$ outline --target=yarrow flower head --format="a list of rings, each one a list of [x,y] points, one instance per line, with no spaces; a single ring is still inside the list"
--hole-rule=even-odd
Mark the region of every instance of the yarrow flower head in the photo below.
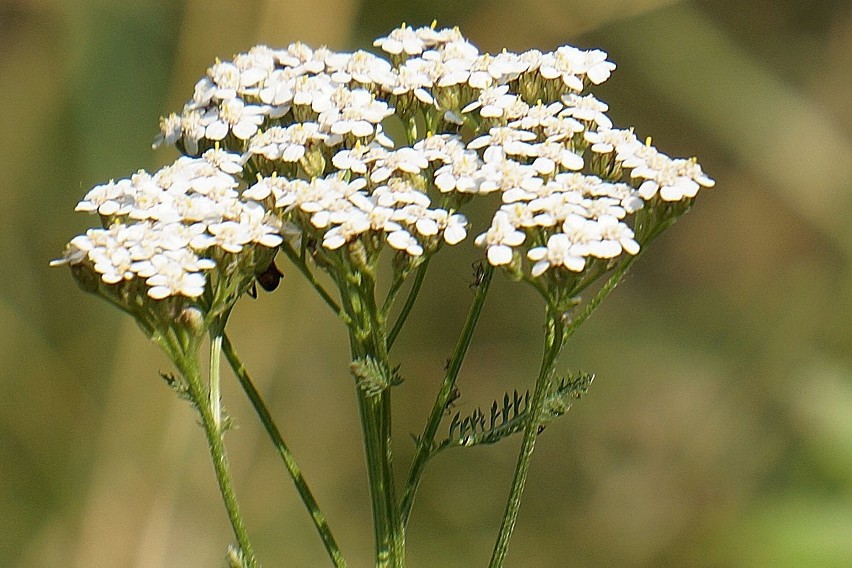
[[[714,184],[694,159],[672,159],[626,130],[614,128],[607,106],[588,90],[608,79],[616,67],[602,50],[563,46],[552,52],[482,54],[456,29],[402,26],[373,42],[387,57],[365,51],[341,53],[294,43],[281,50],[260,45],[227,61],[217,60],[198,83],[182,111],[163,118],[155,145],[174,144],[185,155],[152,175],[145,172],[92,188],[76,208],[99,216],[102,225],[73,239],[57,264],[68,264],[95,273],[102,287],[136,286],[154,301],[174,297],[200,302],[211,282],[238,264],[250,278],[288,240],[318,244],[314,259],[326,268],[338,265],[334,255],[377,255],[385,248],[415,264],[424,256],[465,239],[470,227],[460,208],[482,195],[499,194],[499,205],[488,228],[481,228],[474,244],[484,248],[489,263],[534,280],[608,269],[619,257],[635,255],[657,230],[688,209],[700,189]],[[402,122],[405,140],[392,141],[382,128],[395,114]]]
[[[482,53],[455,28],[443,29],[403,25],[372,42],[377,51],[338,52],[297,42],[280,49],[261,45],[211,65],[195,85],[181,110],[162,118],[154,146],[173,145],[182,156],[153,173],[142,171],[91,188],[75,207],[95,219],[92,228],[72,238],[53,266],[68,266],[79,286],[132,315],[143,330],[166,351],[182,377],[167,380],[198,409],[238,545],[229,554],[232,565],[257,566],[230,487],[221,440],[227,425],[220,404],[220,355],[223,350],[269,432],[275,430],[224,334],[227,320],[239,298],[275,289],[282,276],[274,262],[278,253],[296,266],[348,330],[367,452],[373,505],[376,522],[377,563],[401,565],[405,523],[423,465],[439,451],[457,445],[488,443],[523,430],[521,456],[492,563],[501,566],[535,436],[592,378],[557,381],[556,364],[565,341],[618,282],[640,250],[690,208],[701,189],[715,185],[694,158],[671,158],[629,129],[617,128],[592,90],[610,77],[616,67],[602,50],[563,46],[553,51]],[[391,445],[388,389],[402,381],[388,355],[414,304],[434,254],[465,242],[470,234],[476,260],[475,298],[428,424],[418,442],[403,500],[388,499]],[[435,438],[491,281],[497,270],[536,289],[546,303],[545,348],[535,391],[494,403],[490,430],[480,410],[467,418],[453,417],[445,442]],[[324,519],[307,497],[306,501],[335,565],[341,558]],[[210,338],[209,379],[202,385],[198,351],[206,335]],[[298,486],[306,488],[296,469],[285,459]],[[409,295],[399,310],[395,304],[404,289]],[[595,294],[585,300],[579,295],[594,284]],[[475,219],[487,219],[475,228],[467,218]]]

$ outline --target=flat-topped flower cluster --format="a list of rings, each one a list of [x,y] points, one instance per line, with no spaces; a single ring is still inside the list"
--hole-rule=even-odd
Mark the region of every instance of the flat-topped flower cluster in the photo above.
[[[693,159],[672,159],[637,138],[631,130],[614,129],[605,104],[586,91],[607,79],[615,67],[602,51],[563,46],[552,52],[482,54],[455,29],[401,27],[374,42],[387,58],[363,50],[345,54],[295,43],[282,50],[261,46],[210,67],[181,111],[163,118],[156,144],[175,144],[184,156],[151,176],[145,172],[92,189],[76,209],[99,214],[102,226],[72,240],[59,264],[88,265],[108,287],[139,279],[145,282],[148,297],[158,300],[171,296],[198,297],[204,292],[205,274],[258,247],[277,248],[286,237],[319,244],[321,255],[343,255],[358,242],[373,256],[386,246],[413,262],[466,238],[470,225],[460,209],[480,195],[496,194],[500,202],[490,225],[475,238],[492,265],[525,268],[532,279],[557,271],[581,273],[592,263],[638,253],[641,244],[635,219],[641,211],[689,201],[713,182]]]

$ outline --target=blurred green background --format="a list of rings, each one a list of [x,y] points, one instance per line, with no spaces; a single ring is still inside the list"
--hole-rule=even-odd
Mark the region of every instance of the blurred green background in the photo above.
[[[484,51],[550,49],[565,43],[605,49],[620,68],[596,94],[610,104],[613,119],[674,156],[697,156],[718,186],[702,193],[694,210],[656,243],[570,346],[563,367],[597,372],[591,392],[541,436],[507,566],[852,566],[852,223],[852,6],[846,0],[640,0],[224,1],[3,0],[0,4],[0,458],[0,565],[31,567],[218,567],[231,538],[201,434],[191,411],[156,376],[170,365],[124,315],[78,290],[67,272],[46,266],[91,220],[72,209],[91,185],[173,161],[173,150],[150,151],[159,116],[180,107],[209,63],[262,42],[281,47],[296,39],[345,51],[363,47],[399,23],[456,25]],[[353,567],[370,566],[372,540],[361,445],[343,330],[291,270],[277,293],[240,304],[230,332],[279,421]],[[517,448],[515,440],[494,447],[450,452],[431,465],[415,506],[408,537],[410,566],[484,566],[496,535]],[[240,427],[227,437],[249,530],[265,566],[324,566],[328,563],[309,519],[245,401],[230,380],[224,401]],[[394,398],[399,470],[412,454],[408,433],[419,432],[470,299],[472,248],[439,259],[397,352],[406,381]],[[542,310],[534,297],[498,276],[461,379],[460,411],[469,412],[514,387],[526,387],[538,363]]]

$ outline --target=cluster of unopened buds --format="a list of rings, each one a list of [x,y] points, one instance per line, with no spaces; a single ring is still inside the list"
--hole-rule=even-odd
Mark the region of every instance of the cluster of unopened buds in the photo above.
[[[340,53],[295,43],[281,50],[260,46],[210,67],[181,111],[164,118],[155,145],[175,144],[184,156],[152,175],[144,172],[91,189],[76,209],[97,214],[102,224],[71,240],[60,263],[98,274],[102,286],[130,286],[153,299],[202,297],[211,272],[225,272],[237,266],[251,277],[264,269],[283,240],[313,245],[327,263],[356,249],[373,256],[386,246],[414,263],[440,249],[464,241],[471,227],[460,210],[474,198],[495,193],[499,202],[489,227],[479,230],[474,244],[485,248],[489,264],[504,267],[519,278],[560,278],[625,255],[635,255],[655,224],[688,206],[701,188],[714,185],[694,159],[671,159],[627,130],[614,128],[605,104],[587,91],[606,80],[615,67],[602,51],[563,46],[552,52],[482,54],[455,29],[401,27],[374,42],[386,57],[363,51]]]

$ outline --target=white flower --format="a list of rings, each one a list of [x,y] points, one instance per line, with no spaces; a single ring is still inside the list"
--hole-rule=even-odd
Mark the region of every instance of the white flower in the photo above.
[[[257,132],[259,125],[264,121],[264,108],[254,105],[246,105],[241,98],[231,98],[222,102],[220,107],[212,109],[205,118],[208,122],[204,135],[211,140],[221,140],[225,138],[230,130],[234,136],[242,140],[247,140]]]
[[[155,139],[152,145],[153,148],[157,148],[163,144],[173,145],[180,138],[182,134],[181,117],[175,113],[171,113],[166,117],[160,117],[160,133]]]
[[[383,182],[396,172],[401,172],[411,174],[418,174],[422,170],[428,168],[429,162],[425,155],[420,151],[416,149],[408,147],[403,147],[378,158],[375,162],[375,167],[370,176],[370,180],[375,183],[379,183]]]
[[[576,214],[568,214],[562,224],[562,232],[577,246],[573,249],[573,252],[582,256],[587,256],[591,255],[593,250],[599,247],[601,236],[601,227],[596,221],[588,219]]]
[[[251,242],[269,248],[273,248],[279,246],[283,241],[280,231],[281,225],[277,218],[267,214],[263,206],[259,203],[250,201],[245,203],[243,207],[243,213],[240,217],[240,223],[247,228],[249,233]]]
[[[286,178],[275,175],[269,177],[260,177],[256,183],[243,191],[242,198],[258,201],[263,201],[272,196],[274,200],[280,199],[287,191],[290,181]]]
[[[557,233],[550,236],[545,247],[534,247],[527,254],[528,258],[535,262],[531,271],[532,277],[538,277],[551,267],[562,267],[575,272],[581,272],[585,267],[586,262],[582,252],[582,248],[575,243],[565,233]]]
[[[270,116],[277,117],[283,116],[289,109],[294,97],[293,86],[296,77],[302,75],[304,71],[300,69],[285,68],[283,69],[277,69],[272,72],[258,92],[258,97],[260,101],[277,109],[274,113],[270,111]]]
[[[378,100],[368,91],[361,89],[349,90],[344,87],[340,87],[326,98],[314,99],[312,103],[313,110],[320,113],[317,121],[323,129],[338,135],[352,134],[357,137],[367,137],[374,134],[376,125],[393,113],[393,109],[389,109],[387,104]]]
[[[212,97],[221,100],[235,99],[242,84],[240,71],[232,62],[218,62],[208,69],[208,76],[212,82]],[[196,94],[204,93],[202,100],[207,97],[206,93],[210,90],[197,86]]]
[[[363,85],[376,84],[384,84],[391,80],[392,66],[388,61],[363,50],[359,50],[344,59],[341,66],[330,66],[331,79],[338,83],[345,84],[354,81]]]
[[[388,152],[380,147],[356,143],[353,148],[341,150],[334,155],[332,159],[332,164],[340,170],[348,170],[360,174],[366,174],[368,169],[368,165],[385,156]]]
[[[557,141],[563,141],[567,139],[571,139],[574,134],[585,131],[585,125],[576,119],[566,116],[558,116],[553,120],[542,125],[542,129],[543,135],[548,142]]]
[[[414,204],[425,208],[430,206],[430,198],[424,193],[420,191],[404,178],[394,177],[388,180],[386,185],[379,186],[373,191],[372,195],[378,205],[385,207],[394,207]]]
[[[315,101],[319,101],[328,99],[337,87],[326,73],[316,75],[302,75],[295,77],[292,81],[292,105],[309,106],[313,107]]]
[[[571,93],[562,96],[562,100],[567,107],[561,112],[561,116],[568,116],[576,119],[594,123],[601,129],[608,129],[612,128],[612,123],[605,113],[608,109],[608,105],[598,100],[593,95],[581,96]]]
[[[419,58],[414,58],[408,60],[391,74],[382,85],[384,89],[398,96],[411,92],[421,102],[428,105],[432,105],[436,102],[429,90],[433,85],[432,75],[435,71],[436,64]]]
[[[607,55],[604,51],[595,49],[583,52],[583,64],[585,68],[585,73],[588,78],[593,84],[597,85],[602,83],[608,79],[612,71],[616,68],[615,64],[606,60]]]
[[[464,153],[465,147],[460,136],[453,134],[431,134],[415,143],[413,147],[422,152],[430,162],[439,161],[446,163],[450,163],[460,154]]]
[[[443,209],[426,209],[426,216],[422,217],[416,221],[415,225],[419,234],[428,237],[436,235],[442,232],[444,240],[450,245],[454,245],[464,240],[467,234],[467,220],[462,214],[453,214]]]
[[[483,177],[481,170],[483,163],[476,152],[463,150],[452,157],[451,162],[435,170],[435,186],[442,192],[457,191],[461,193],[475,193],[479,190]]]
[[[467,148],[476,149],[486,148],[484,152],[483,157],[486,162],[499,161],[504,159],[506,155],[517,156],[528,156],[530,151],[529,141],[536,139],[535,133],[510,127],[492,127],[487,135],[480,136],[469,143]]]
[[[551,141],[530,146],[529,155],[536,157],[532,165],[535,170],[540,174],[547,175],[553,174],[559,165],[568,170],[579,170],[583,168],[584,160],[580,155],[576,154],[560,142],[556,142]]]
[[[478,99],[461,109],[461,113],[467,113],[478,108],[480,116],[484,118],[499,118],[504,116],[507,112],[519,99],[518,95],[508,93],[509,85],[501,85],[503,86],[490,87],[483,89],[480,93]]]
[[[185,147],[190,154],[197,154],[198,150],[198,141],[205,137],[206,133],[206,129],[205,112],[199,109],[192,109],[185,107],[181,117],[181,130]]]
[[[605,217],[610,217],[618,219],[623,219],[626,215],[627,211],[620,204],[619,200],[608,197],[594,199],[584,199],[583,204],[589,217],[593,219],[597,219]]]
[[[543,183],[542,179],[536,176],[536,171],[532,166],[523,164],[512,160],[507,160],[487,162],[480,170],[483,180],[479,188],[479,193],[489,193],[496,190],[507,191],[517,187],[527,191],[536,192]]]
[[[585,76],[594,84],[599,84],[605,81],[615,68],[615,64],[606,61],[607,53],[597,50],[583,51],[571,46],[562,46],[555,52],[542,55],[539,72],[543,78],[550,79],[561,78],[565,85],[578,92],[583,90],[583,77]]]
[[[615,216],[604,215],[597,220],[598,231],[601,240],[590,246],[590,252],[595,256],[601,258],[614,258],[624,251],[632,255],[638,254],[640,248],[638,243],[633,239],[634,235],[633,231],[625,224],[621,222]]]
[[[663,201],[679,201],[685,198],[692,198],[696,196],[701,186],[712,187],[715,183],[712,179],[706,176],[694,160],[672,159],[650,147],[644,146],[636,152],[631,160],[625,160],[624,165],[635,166],[631,172],[631,177],[645,179],[637,190],[639,194],[644,200],[649,200],[658,193]]]
[[[170,296],[181,295],[192,298],[203,295],[206,278],[201,272],[186,273],[176,262],[163,262],[157,269],[157,273],[147,279],[146,284],[151,287],[147,291],[148,296],[156,300],[160,300]]]
[[[323,246],[331,250],[335,250],[359,235],[369,230],[371,226],[370,220],[367,214],[353,207],[347,211],[345,217],[334,227],[325,233],[323,240]]]
[[[388,234],[387,239],[388,244],[393,248],[405,252],[411,256],[417,257],[423,255],[423,248],[419,243],[410,233],[402,229]]]
[[[297,162],[305,155],[306,147],[313,141],[325,140],[327,136],[320,132],[319,124],[311,122],[295,123],[287,127],[273,127],[252,137],[249,143],[248,154],[255,155],[261,155],[270,160],[280,160],[286,162]]]
[[[504,211],[498,210],[495,214],[491,226],[486,233],[480,234],[475,240],[476,246],[485,246],[487,250],[487,257],[490,264],[494,266],[506,265],[512,261],[513,255],[512,247],[520,246],[526,238],[525,233],[516,229],[510,222],[508,214]]]
[[[421,28],[416,30],[412,28],[404,25],[399,28],[392,30],[387,36],[376,39],[373,43],[373,45],[392,55],[399,55],[403,53],[407,55],[419,55],[427,48],[437,43],[439,37],[435,31],[428,28]]]
[[[210,224],[207,228],[209,235],[200,235],[193,239],[192,244],[193,248],[199,250],[203,250],[211,246],[217,246],[223,250],[232,253],[237,253],[241,252],[244,246],[253,240],[249,228],[241,223],[234,221],[223,221],[225,222]]]
[[[539,101],[535,106],[529,107],[524,115],[518,119],[509,123],[508,126],[516,128],[520,130],[532,130],[544,127],[545,125],[552,124],[557,120],[557,114],[565,107],[559,102],[554,102],[546,105]]]
[[[620,160],[624,160],[627,156],[631,156],[638,148],[642,147],[642,143],[638,140],[632,130],[606,129],[595,131],[588,131],[583,134],[587,141],[592,143],[591,150],[596,153],[610,153],[614,151],[618,153]]]
[[[239,154],[230,153],[223,149],[217,148],[206,150],[201,156],[206,162],[225,173],[234,175],[242,173],[242,160]]]
[[[121,211],[129,212],[137,191],[129,179],[123,179],[116,182],[111,180],[108,184],[95,186],[75,207],[75,211],[93,212],[97,211],[100,215],[109,216],[115,215]]]

